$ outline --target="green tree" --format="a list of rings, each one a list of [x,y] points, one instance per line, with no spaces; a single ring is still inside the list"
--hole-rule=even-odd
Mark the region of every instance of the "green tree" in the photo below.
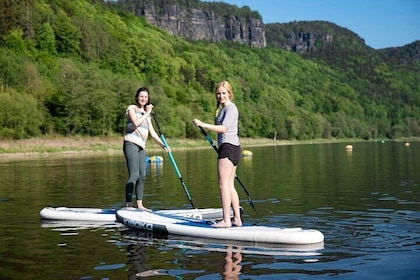
[[[40,131],[40,126],[43,122],[43,116],[42,107],[40,107],[37,101],[30,95],[19,93],[13,90],[9,90],[5,91],[0,91],[0,138],[6,139],[9,138],[15,139],[28,138],[39,135]]]
[[[39,28],[36,33],[36,46],[39,50],[55,56],[56,55],[57,55],[54,30],[50,24],[51,23],[45,22]]]
[[[59,54],[74,57],[79,55],[80,49],[80,40],[81,36],[80,34],[80,30],[75,27],[71,22],[71,21],[64,12],[59,11],[53,26],[54,30],[56,47]]]

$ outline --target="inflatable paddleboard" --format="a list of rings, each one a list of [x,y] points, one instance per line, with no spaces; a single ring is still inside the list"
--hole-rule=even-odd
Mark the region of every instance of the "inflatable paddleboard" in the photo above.
[[[116,221],[116,214],[117,210],[113,209],[89,208],[85,208],[55,207],[45,207],[40,212],[41,219],[46,220],[76,221],[85,221],[108,222],[112,222]],[[157,210],[152,213],[165,214],[177,216],[188,217],[196,219],[203,219],[208,220],[215,219],[219,219],[223,216],[221,208],[205,208],[201,209],[185,209],[163,210]],[[136,213],[137,212],[141,215],[148,212],[133,208],[129,211]],[[130,208],[122,208],[126,210]]]
[[[182,235],[164,234],[160,234],[149,231],[142,231],[131,228],[122,228],[121,226],[119,232],[123,240],[131,244],[136,245],[164,244],[165,247],[176,248],[186,250],[192,250],[218,252],[238,252],[248,254],[283,256],[299,256],[316,257],[322,255],[320,251],[324,249],[324,244],[323,242],[311,244],[283,244],[263,243],[255,244],[254,242],[250,242],[231,240],[224,240],[208,238],[199,238]]]
[[[265,226],[249,226],[245,225],[241,227],[221,228],[217,228],[211,227],[212,223],[208,221],[190,218],[181,217],[166,213],[135,211],[123,208],[117,211],[116,217],[118,222],[132,228],[160,233],[169,234],[181,235],[199,238],[207,238],[242,241],[257,243],[294,244],[312,244],[319,243],[324,241],[324,235],[319,231],[314,229],[290,228],[280,228]]]

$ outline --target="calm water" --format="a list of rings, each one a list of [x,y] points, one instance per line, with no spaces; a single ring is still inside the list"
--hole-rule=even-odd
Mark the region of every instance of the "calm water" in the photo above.
[[[0,279],[138,279],[142,276],[152,276],[156,279],[310,279],[330,278],[351,279],[418,279],[420,258],[420,142],[412,142],[408,148],[401,142],[353,143],[354,149],[350,154],[344,150],[345,144],[322,144],[250,148],[254,157],[242,159],[238,168],[238,175],[253,198],[258,214],[250,206],[242,189],[238,186],[244,210],[244,223],[251,224],[291,227],[316,228],[325,234],[325,243],[312,246],[256,246],[209,240],[196,240],[175,236],[154,236],[149,233],[131,231],[115,224],[101,225],[77,223],[41,223],[38,212],[45,206],[58,206],[116,208],[122,207],[123,193],[126,171],[123,155],[79,157],[68,156],[57,158],[52,156],[27,159],[11,160],[0,158],[0,274]],[[195,205],[200,208],[219,207],[219,202],[214,151],[210,148],[203,150],[177,151],[173,153]],[[145,205],[155,210],[191,207],[166,154],[164,158],[163,165],[149,165],[145,199]]]

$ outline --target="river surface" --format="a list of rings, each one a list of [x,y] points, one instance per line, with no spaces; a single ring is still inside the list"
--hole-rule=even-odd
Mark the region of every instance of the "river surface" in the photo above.
[[[116,223],[101,224],[89,223],[47,223],[40,220],[38,211],[47,206],[113,208],[117,209],[123,207],[124,189],[127,173],[123,154],[78,156],[74,155],[44,156],[16,159],[0,158],[0,279],[141,279],[144,275],[155,279],[323,279],[328,278],[351,279],[420,279],[420,142],[411,142],[408,147],[402,142],[372,142],[353,142],[353,152],[345,151],[345,144],[313,144],[243,148],[253,152],[253,157],[242,157],[236,173],[250,194],[258,213],[252,209],[242,188],[237,186],[244,212],[243,223],[281,227],[316,228],[325,234],[325,243],[308,246],[266,246],[172,236],[157,236],[147,232],[132,231]],[[195,206],[199,208],[220,207],[216,168],[216,155],[210,146],[200,150],[174,150],[173,154]],[[187,209],[191,206],[167,155],[156,153],[164,158],[164,163],[148,165],[144,200],[146,206],[154,210],[167,209]]]

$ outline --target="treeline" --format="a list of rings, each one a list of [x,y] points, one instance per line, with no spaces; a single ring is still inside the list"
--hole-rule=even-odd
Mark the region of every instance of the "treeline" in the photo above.
[[[157,14],[162,15],[165,8],[175,5],[179,8],[184,9],[182,10],[187,11],[192,8],[201,10],[206,11],[211,11],[218,15],[233,15],[246,18],[248,17],[256,19],[262,19],[261,15],[256,11],[251,10],[249,6],[238,7],[238,6],[225,3],[221,1],[209,2],[203,2],[199,0],[120,0],[118,1],[113,1],[112,3],[108,3],[121,8],[125,11],[128,11],[136,14],[142,9],[144,5],[153,5],[156,9]]]
[[[122,134],[124,130],[126,106],[133,103],[135,89],[146,84],[151,90],[151,99],[163,130],[168,137],[200,137],[199,132],[190,122],[195,116],[211,122],[214,117],[215,108],[214,85],[221,80],[228,79],[234,87],[234,100],[240,111],[240,136],[285,139],[344,138],[364,138],[420,136],[419,87],[413,70],[396,69],[383,62],[375,68],[380,78],[377,82],[350,75],[321,61],[304,59],[294,53],[273,47],[254,49],[238,44],[231,43],[189,42],[171,35],[146,23],[144,19],[117,9],[111,1],[55,0],[26,0],[20,1],[0,0],[0,129],[0,138],[7,139],[28,138],[43,135],[88,135],[93,136]],[[384,80],[392,87],[382,94],[366,95],[366,90],[382,84]],[[365,56],[355,56],[354,60],[367,60]]]

